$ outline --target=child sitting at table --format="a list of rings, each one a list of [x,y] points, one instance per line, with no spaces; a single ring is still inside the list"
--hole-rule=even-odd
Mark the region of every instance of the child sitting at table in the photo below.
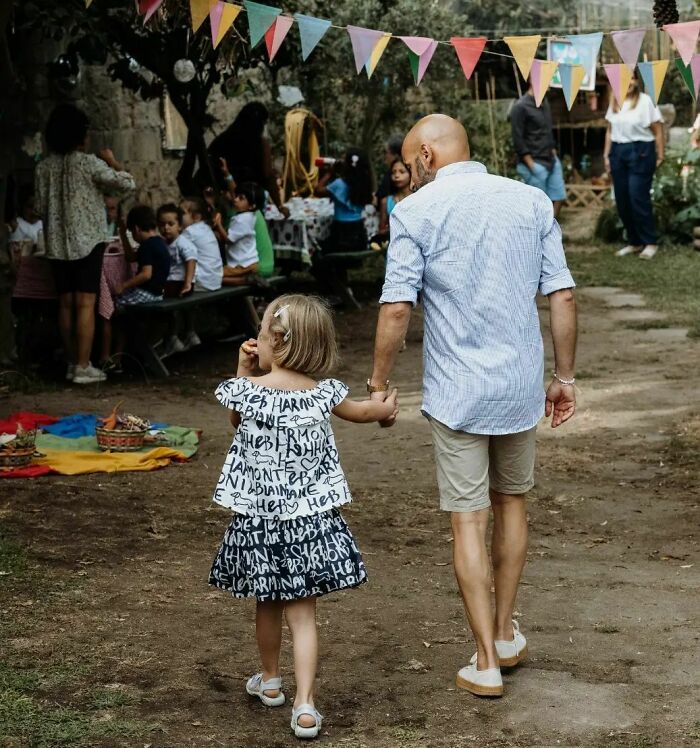
[[[162,300],[165,285],[170,269],[170,255],[167,244],[158,233],[156,215],[150,206],[138,205],[130,210],[127,217],[126,226],[139,245],[135,252],[130,243],[124,225],[120,226],[121,241],[128,261],[136,261],[138,266],[136,275],[124,283],[118,291],[117,306],[122,307],[128,305],[153,302]]]
[[[182,235],[191,241],[197,249],[197,263],[195,271],[195,279],[194,292],[200,292],[213,291],[221,288],[223,273],[223,262],[218,241],[212,229],[207,221],[210,216],[210,208],[203,198],[195,197],[187,197],[181,202],[183,231]]]
[[[37,246],[40,242],[40,238],[43,228],[43,224],[39,215],[35,210],[35,202],[33,193],[27,193],[21,198],[20,205],[20,212],[18,216],[11,226],[12,232],[9,238],[9,242],[31,242],[34,248],[32,253],[35,253]]]
[[[250,181],[233,187],[229,193],[235,212],[230,221],[226,232],[219,213],[215,219],[214,228],[217,238],[224,242],[226,257],[226,265],[223,269],[223,285],[245,285],[258,270],[259,260],[256,241],[256,213],[264,201],[264,194],[261,188]]]

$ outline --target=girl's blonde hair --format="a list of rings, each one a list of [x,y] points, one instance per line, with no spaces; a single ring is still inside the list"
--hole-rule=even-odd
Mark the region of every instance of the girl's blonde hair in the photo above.
[[[273,344],[273,359],[278,366],[314,377],[324,377],[337,367],[339,358],[335,329],[330,308],[326,301],[318,297],[299,294],[287,294],[277,298],[270,305],[270,333],[279,335],[277,342]]]

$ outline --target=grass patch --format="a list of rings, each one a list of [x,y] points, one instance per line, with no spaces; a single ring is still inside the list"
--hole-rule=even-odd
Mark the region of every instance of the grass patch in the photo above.
[[[666,329],[672,327],[668,320],[649,319],[651,320],[636,320],[623,322],[624,327],[627,329],[643,331],[647,330]]]
[[[134,695],[120,689],[98,689],[92,695],[90,699],[90,708],[97,710],[108,710],[131,705],[139,701]]]
[[[12,577],[16,579],[26,574],[27,568],[26,556],[20,546],[13,541],[0,529],[0,585],[3,581],[7,581],[8,577]]]
[[[618,286],[643,295],[651,306],[667,314],[670,318],[665,321],[666,326],[675,325],[689,328],[689,337],[700,337],[700,253],[689,248],[674,246],[664,246],[652,261],[646,262],[634,257],[619,258],[614,256],[614,247],[602,244],[596,252],[570,252],[567,257],[568,263],[579,286]]]

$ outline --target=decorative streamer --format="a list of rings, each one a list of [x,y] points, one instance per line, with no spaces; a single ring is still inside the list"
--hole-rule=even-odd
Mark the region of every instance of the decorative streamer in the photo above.
[[[698,92],[700,85],[700,54],[694,54],[691,59],[690,66],[691,75],[693,83],[694,97],[697,98]]]
[[[419,85],[422,80],[437,47],[437,42],[431,38],[423,37],[411,37],[401,36],[400,39],[405,43],[409,50],[409,56],[415,84]]]
[[[378,63],[390,40],[392,35],[388,33],[384,33],[383,37],[379,39],[372,52],[368,61],[365,66],[368,79],[370,79]]]
[[[210,0],[210,22],[212,38],[212,45],[215,49],[224,37],[241,11],[243,7],[218,0]]]
[[[450,42],[454,48],[466,79],[470,79],[483,51],[487,40],[486,37],[475,37],[471,38],[457,37],[451,37]]]
[[[139,0],[138,8],[138,12],[144,15],[144,24],[147,23],[163,2],[163,0]]]
[[[597,60],[603,38],[603,32],[596,32],[587,34],[567,35],[566,38],[570,41],[576,52],[579,59],[580,63],[584,64],[591,56]]]
[[[539,34],[532,36],[512,36],[504,37],[503,40],[509,47],[514,57],[520,71],[524,78],[527,80],[541,37]]]
[[[89,8],[93,1],[94,0],[85,0],[85,5],[86,9]]]
[[[655,106],[658,105],[658,100],[668,68],[669,60],[657,60],[659,61],[643,62],[638,63],[638,67],[644,84],[645,91],[651,98]]]
[[[351,40],[356,68],[358,75],[369,61],[375,46],[384,36],[385,32],[359,27],[348,25],[346,28]]]
[[[630,71],[634,71],[638,60],[639,54],[646,32],[646,28],[636,28],[628,30],[611,32],[611,37],[622,60],[626,64]]]
[[[683,61],[686,66],[690,65],[696,48],[698,37],[700,33],[700,20],[696,20],[682,23],[670,24],[662,26],[663,30],[667,32],[673,41]]]
[[[563,92],[568,110],[570,111],[575,101],[580,88],[586,74],[586,71],[583,65],[575,64],[559,63],[558,70]]]
[[[268,30],[282,12],[280,8],[276,8],[248,0],[244,0],[244,4],[247,12],[248,17],[251,45],[253,48],[262,40]]]
[[[629,85],[632,79],[632,72],[626,64],[615,63],[617,64],[603,64],[614,95],[619,107],[621,108],[626,98]]]
[[[294,17],[298,24],[301,42],[302,54],[302,59],[306,60],[331,26],[331,21],[296,13]]]
[[[198,31],[204,21],[208,16],[210,12],[210,7],[213,3],[208,0],[190,0],[190,7],[193,33],[194,32]]]
[[[281,45],[295,20],[291,16],[283,15],[279,15],[275,20],[268,30],[265,35],[265,41],[270,62],[274,59]]]
[[[558,63],[554,61],[535,59],[531,63],[530,79],[533,89],[534,96],[537,107],[540,107],[553,76],[557,69]]]
[[[691,65],[686,66],[681,58],[675,58],[676,67],[681,74],[683,80],[693,99],[697,99],[697,90],[695,86],[694,79],[692,74]]]

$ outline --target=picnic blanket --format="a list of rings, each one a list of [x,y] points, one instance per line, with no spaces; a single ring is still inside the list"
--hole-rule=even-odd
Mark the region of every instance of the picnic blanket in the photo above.
[[[35,458],[32,464],[26,467],[0,471],[0,478],[11,478],[33,477],[50,474],[74,475],[99,472],[148,471],[163,467],[173,462],[185,462],[197,452],[201,432],[191,428],[158,424],[151,432],[157,441],[146,445],[138,452],[103,452],[97,445],[94,430],[97,416],[90,414],[76,414],[60,419],[36,413],[16,413],[0,423],[0,432],[14,433],[18,421],[26,428],[43,427],[45,432],[37,434],[36,449],[43,456]]]

